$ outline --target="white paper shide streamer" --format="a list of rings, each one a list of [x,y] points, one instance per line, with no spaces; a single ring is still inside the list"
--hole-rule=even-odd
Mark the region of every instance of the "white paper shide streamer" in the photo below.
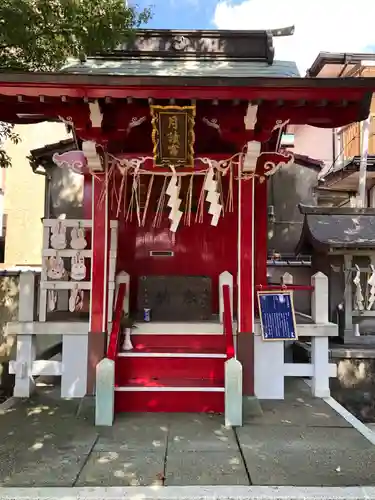
[[[166,190],[166,194],[169,198],[167,205],[171,210],[169,215],[169,219],[171,222],[170,228],[171,232],[176,232],[182,217],[183,213],[179,208],[180,208],[182,201],[179,197],[180,187],[177,175],[172,175],[171,179]]]
[[[371,263],[370,267],[371,271],[371,275],[368,280],[368,286],[370,287],[368,300],[367,305],[367,310],[371,310],[375,301],[375,268]]]
[[[353,283],[355,287],[355,305],[357,310],[362,311],[364,310],[364,298],[362,293],[360,275],[360,270],[358,264],[354,267],[356,268],[356,272],[355,276],[353,280]]]
[[[220,197],[220,193],[218,191],[218,183],[215,179],[214,169],[211,167],[208,172],[205,181],[204,186],[204,190],[207,191],[206,200],[209,204],[209,214],[212,215],[211,224],[213,226],[217,226],[221,213],[223,208],[219,201]]]

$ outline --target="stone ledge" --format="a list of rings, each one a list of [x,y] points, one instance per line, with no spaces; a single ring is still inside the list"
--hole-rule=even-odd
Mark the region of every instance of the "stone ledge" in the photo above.
[[[200,486],[162,487],[156,486],[152,487],[109,487],[55,488],[1,488],[1,499],[6,500],[26,499],[31,500],[93,500],[107,498],[111,500],[120,500],[138,498],[145,500],[232,500],[290,500],[375,500],[375,487],[292,487],[285,486],[281,487],[251,486],[212,486],[204,487]]]

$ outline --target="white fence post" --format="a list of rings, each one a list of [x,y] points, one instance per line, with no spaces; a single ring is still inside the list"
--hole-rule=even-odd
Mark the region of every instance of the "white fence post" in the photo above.
[[[242,364],[233,357],[225,362],[225,427],[242,426],[242,405],[243,401],[242,384],[243,375],[242,374]]]
[[[284,341],[284,360],[287,361],[291,361],[293,360],[293,356],[292,347],[294,343],[294,339],[290,341]],[[288,272],[285,272],[281,277],[281,285],[285,286],[292,285],[293,285],[294,281],[293,275]],[[290,293],[294,301],[294,293],[292,290]]]
[[[127,314],[129,313],[129,309],[130,287],[130,276],[127,272],[123,271],[121,271],[116,277],[116,286],[115,301],[115,305],[116,303],[117,296],[119,285],[123,283],[127,284],[126,285],[126,288],[123,306],[123,311],[126,315]]]
[[[312,345],[311,356],[311,362],[313,366],[312,389],[313,396],[322,398],[330,396],[329,380],[331,373],[329,361],[329,352],[328,337],[312,337],[311,347]]]
[[[220,322],[223,323],[224,306],[223,291],[223,285],[229,285],[230,291],[230,298],[231,308],[232,322],[233,320],[233,278],[232,274],[227,271],[223,271],[219,276],[219,314]]]
[[[320,272],[318,272],[311,277],[311,285],[315,288],[312,292],[311,299],[311,315],[314,323],[319,324],[327,324],[329,321],[329,297],[328,280],[327,276]]]
[[[327,397],[330,395],[329,380],[331,372],[329,361],[329,348],[328,337],[313,337],[311,344],[312,348],[311,353],[311,362],[313,366],[312,390],[314,397]],[[311,283],[314,288],[311,298],[311,316],[315,324],[327,324],[329,321],[329,293],[328,280],[327,276],[320,272],[312,275]]]
[[[29,397],[35,386],[32,374],[33,363],[36,358],[36,348],[35,335],[17,335],[17,350],[15,368],[15,377],[14,396],[19,397]],[[31,271],[20,273],[19,286],[19,322],[32,322],[34,318],[35,279],[35,274]]]
[[[96,366],[96,378],[95,425],[98,426],[112,426],[114,419],[114,395],[115,373],[115,362],[107,358],[103,358]]]
[[[109,284],[108,303],[108,321],[110,324],[113,320],[113,305],[115,293],[115,283],[116,279],[115,277],[117,256],[118,238],[118,225],[111,226],[114,221],[111,221],[110,253],[109,270],[108,280]]]
[[[76,398],[85,396],[87,391],[87,371],[88,349],[88,334],[63,334],[62,353],[61,398]]]

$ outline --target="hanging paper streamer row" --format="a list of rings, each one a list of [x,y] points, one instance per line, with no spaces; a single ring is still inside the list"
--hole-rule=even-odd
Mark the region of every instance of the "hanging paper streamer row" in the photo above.
[[[194,182],[194,178],[203,178],[195,219],[195,222],[202,223],[206,209],[211,217],[211,225],[217,226],[221,216],[226,212],[234,212],[234,176],[238,177],[238,167],[243,159],[243,153],[239,153],[228,159],[219,161],[204,157],[196,158],[196,162],[201,163],[203,167],[194,171],[181,169],[177,172],[172,165],[169,170],[165,171],[145,169],[144,164],[153,160],[150,156],[131,159],[118,159],[108,154],[108,172],[106,176],[106,182],[99,203],[103,202],[106,191],[109,196],[111,209],[115,212],[117,219],[122,214],[126,222],[132,222],[134,215],[139,226],[144,226],[147,219],[147,212],[152,210],[153,218],[153,227],[159,227],[163,218],[164,208],[170,208],[168,218],[170,222],[170,230],[175,234],[181,222],[190,227],[193,204],[193,191],[199,189],[198,184]],[[161,189],[159,183],[155,183],[156,176],[164,176],[164,182]],[[157,198],[157,208],[150,209],[150,200]],[[224,176],[228,177],[224,193],[222,180]],[[188,177],[188,183],[183,182],[185,177]],[[145,191],[140,193],[143,186]],[[185,189],[181,191],[184,184]]]

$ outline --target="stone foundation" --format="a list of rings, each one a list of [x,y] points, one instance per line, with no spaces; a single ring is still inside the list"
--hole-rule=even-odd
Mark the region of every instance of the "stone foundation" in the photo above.
[[[331,378],[330,382],[331,396],[360,420],[365,423],[375,423],[375,354],[372,349],[366,349],[366,346],[348,348],[344,354],[342,346],[331,349],[331,360],[337,364],[338,370],[337,378]],[[294,344],[293,349],[293,354],[294,362],[307,362],[309,358],[309,351],[299,344]]]

